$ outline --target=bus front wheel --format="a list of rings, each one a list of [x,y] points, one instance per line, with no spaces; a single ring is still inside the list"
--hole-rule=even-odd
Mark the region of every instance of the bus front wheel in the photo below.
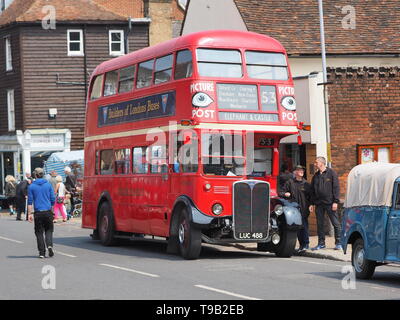
[[[98,233],[101,243],[105,246],[111,246],[116,244],[115,233],[115,225],[112,210],[110,204],[107,202],[103,202],[100,207],[99,213],[98,228]]]
[[[187,209],[183,209],[180,214],[178,226],[178,241],[180,252],[183,258],[190,260],[196,259],[199,257],[201,249],[201,230],[195,228],[191,225]]]

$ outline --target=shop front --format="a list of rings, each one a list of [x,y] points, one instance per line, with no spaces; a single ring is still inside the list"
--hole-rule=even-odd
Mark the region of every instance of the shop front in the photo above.
[[[6,135],[0,136],[0,195],[4,195],[5,176],[12,175],[18,180],[22,180],[26,172],[31,172],[37,167],[43,167],[44,161],[54,152],[59,152],[70,151],[71,133],[69,129],[32,129],[24,131],[17,130],[15,135]]]

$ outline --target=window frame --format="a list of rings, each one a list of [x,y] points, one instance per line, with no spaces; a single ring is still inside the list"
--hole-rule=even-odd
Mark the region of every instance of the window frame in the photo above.
[[[117,92],[119,93],[117,94],[122,94],[134,91],[136,79],[137,65],[135,64],[133,65],[132,65],[125,67],[119,69],[118,88]],[[121,78],[121,71],[123,70],[130,69],[128,68],[133,68],[133,70],[132,77],[127,78],[125,79]],[[127,81],[132,81],[132,87],[131,89],[127,91],[121,92],[121,82],[125,82]],[[124,80],[121,80],[122,79]]]
[[[193,58],[193,54],[192,50],[188,49],[183,49],[175,52],[174,68],[173,72],[173,76],[174,80],[188,79],[193,77],[193,69],[194,65]],[[191,56],[191,66],[190,75],[187,75],[184,77],[177,77],[177,70],[181,70],[177,68],[178,64],[178,59],[180,54],[184,52],[189,52]],[[188,69],[187,71],[186,69],[186,74],[187,74]]]
[[[136,76],[135,83],[135,89],[142,89],[151,87],[153,85],[155,61],[156,60],[155,58],[151,58],[151,59],[146,60],[138,63],[137,66]],[[143,86],[138,86],[139,84],[140,69],[142,64],[148,63],[152,61],[151,77],[148,84]]]
[[[92,101],[96,100],[102,97],[103,96],[104,82],[105,77],[105,73],[100,74],[96,75],[92,81],[90,92],[89,100]],[[96,83],[97,79],[100,79],[101,83],[100,84],[100,95],[97,97],[92,97],[94,88]]]
[[[125,45],[124,30],[120,29],[113,29],[109,30],[109,55],[115,57],[125,55]],[[112,48],[112,44],[115,43],[120,43],[121,47],[120,51],[113,51]],[[119,33],[121,37],[121,40],[119,41],[113,41],[112,38],[112,34],[114,33]]]
[[[7,101],[8,121],[8,131],[15,131],[15,90],[13,89],[8,89],[7,92]]]
[[[12,36],[8,35],[4,37],[5,55],[6,72],[12,71],[13,70],[12,51],[11,37]]]
[[[111,70],[104,73],[103,85],[102,90],[102,96],[105,97],[110,97],[118,94],[119,92],[119,88],[120,70],[118,69],[114,69],[116,70]],[[116,83],[115,92],[111,94],[107,94],[107,96],[105,93],[107,81],[107,75],[112,73],[116,73],[117,74],[117,78]]]
[[[174,66],[175,58],[174,53],[170,53],[160,57],[157,57],[155,60],[153,68],[153,75],[152,84],[155,85],[164,84],[162,83],[170,82],[173,78],[174,80]],[[171,57],[171,66],[170,64],[169,68],[163,69],[157,69],[157,61],[164,58],[168,58],[166,57]],[[167,80],[156,83],[157,78],[157,74],[168,71],[170,70],[171,72],[169,76],[169,79]]]
[[[73,57],[77,57],[84,56],[84,47],[83,30],[81,29],[68,29],[67,32],[67,48],[68,56]],[[75,51],[71,51],[70,49],[70,45],[72,41],[72,43],[78,43],[78,41],[77,40],[73,40],[71,41],[70,36],[71,32],[72,34],[73,32],[77,32],[81,35],[80,36],[79,42],[80,48],[79,52],[74,50]]]
[[[377,162],[379,159],[378,160],[379,149],[382,148],[388,148],[389,150],[389,162],[390,164],[393,160],[393,143],[385,143],[381,144],[358,144],[356,145],[357,149],[357,164],[362,164],[362,150],[365,149],[373,149],[374,153],[373,162]]]

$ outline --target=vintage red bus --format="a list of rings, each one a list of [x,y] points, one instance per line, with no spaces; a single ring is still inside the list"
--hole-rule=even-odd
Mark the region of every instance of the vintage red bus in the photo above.
[[[92,237],[107,245],[114,244],[118,238],[134,238],[148,235],[167,238],[167,252],[180,254],[187,259],[195,259],[200,255],[201,243],[258,242],[258,250],[274,252],[279,256],[291,256],[295,247],[297,230],[301,227],[301,216],[297,209],[277,197],[277,181],[279,162],[278,146],[281,138],[298,132],[293,83],[285,50],[279,41],[256,33],[220,30],[190,34],[104,62],[95,69],[91,78],[86,114],[85,139],[85,173],[83,191],[83,213],[82,226],[94,230]]]

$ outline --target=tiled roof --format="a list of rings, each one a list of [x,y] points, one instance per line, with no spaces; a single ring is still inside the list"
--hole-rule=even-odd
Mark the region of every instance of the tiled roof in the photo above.
[[[48,11],[42,9],[46,6],[54,6],[56,13],[56,21],[126,21],[126,17],[117,14],[97,4],[92,0],[14,0],[12,4],[0,15],[0,27],[15,22],[34,22],[41,21],[44,17],[48,15]]]
[[[143,18],[143,0],[92,0],[97,4],[103,6],[104,8],[127,18],[129,17],[134,18]]]
[[[346,1],[336,0],[323,0],[326,44],[327,54],[353,54],[358,53],[367,54],[400,53],[400,0],[350,0]],[[272,0],[233,0],[236,4],[242,17],[249,31],[260,33],[274,37],[282,43],[290,54],[320,54],[320,38],[318,0],[288,0],[284,1]],[[355,18],[355,29],[345,28],[351,26],[349,16],[354,8]]]

